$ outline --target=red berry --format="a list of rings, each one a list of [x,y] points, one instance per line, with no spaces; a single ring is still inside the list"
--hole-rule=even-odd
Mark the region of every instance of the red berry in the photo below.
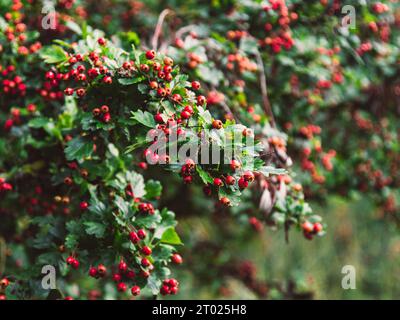
[[[182,111],[180,115],[181,115],[181,118],[185,119],[189,119],[191,116],[191,114],[187,111],[183,110],[185,111]]]
[[[230,166],[232,170],[236,170],[240,168],[241,166],[240,162],[234,159],[231,162]]]
[[[140,287],[138,286],[134,286],[131,288],[131,292],[133,296],[138,296],[140,293]]]
[[[96,278],[98,276],[97,269],[98,268],[92,267],[89,269],[89,276]]]
[[[119,266],[118,264],[118,269],[123,273],[125,273],[126,272],[128,268],[127,264],[123,261],[120,261]]]
[[[70,256],[66,259],[66,262],[68,265],[72,265],[73,261],[75,260],[74,257]]]
[[[154,50],[148,50],[145,55],[146,55],[146,58],[150,60],[154,59],[156,54]]]
[[[64,90],[64,94],[68,96],[69,96],[73,95],[74,91],[72,88],[67,88]]]
[[[114,277],[112,277],[114,282],[120,282],[122,278],[122,276],[118,273],[117,273],[112,276]]]
[[[244,189],[248,187],[248,181],[245,180],[244,177],[241,177],[238,181],[238,185],[240,189]]]
[[[178,287],[179,284],[177,280],[172,278],[168,280],[168,285],[171,287]]]
[[[97,41],[99,45],[104,46],[106,44],[106,40],[103,38],[98,38]]]
[[[254,176],[253,172],[249,171],[247,171],[243,174],[243,178],[248,182],[250,182],[254,181]]]
[[[197,104],[200,105],[204,105],[206,101],[206,98],[205,97],[201,95],[202,96],[198,96],[197,99]]]
[[[197,90],[199,90],[201,86],[199,82],[197,81],[193,81],[191,84],[192,89]]]
[[[47,78],[45,79],[51,80],[55,78],[55,74],[51,71],[48,71],[45,76]]]
[[[105,276],[107,272],[107,268],[102,264],[99,264],[97,268],[98,274],[102,277],[104,277]]]
[[[147,64],[142,64],[141,63],[140,68],[141,71],[146,73],[149,72],[150,68]]]
[[[74,269],[78,269],[80,265],[79,261],[75,259],[74,260],[71,265]]]
[[[314,223],[313,227],[313,231],[316,233],[320,233],[323,229],[323,227],[321,223],[317,222],[315,223]]]
[[[223,197],[220,199],[220,203],[225,206],[229,206],[230,205],[230,201],[227,197]]]
[[[141,263],[141,264],[143,267],[147,267],[150,266],[150,261],[146,258],[142,258]]]
[[[152,251],[151,248],[147,247],[149,246],[144,246],[141,251],[144,255],[149,256],[147,255],[151,255]]]
[[[212,122],[212,126],[213,128],[218,130],[222,128],[223,126],[223,124],[221,120],[215,120]]]
[[[314,227],[313,224],[308,221],[305,221],[301,226],[304,232],[309,233],[311,233],[312,232]]]
[[[234,185],[236,180],[235,179],[234,177],[229,175],[229,176],[226,177],[225,181],[227,185]]]
[[[89,206],[90,205],[86,202],[84,201],[80,203],[80,209],[83,210],[87,210]]]
[[[138,243],[140,240],[140,239],[137,233],[133,231],[131,233],[130,231],[129,237],[130,241],[134,244]]]
[[[223,186],[223,181],[219,178],[214,178],[213,184],[215,184],[213,185],[219,187]]]
[[[170,287],[166,285],[163,285],[160,290],[160,292],[162,295],[166,295],[170,293]]]
[[[124,283],[122,282],[117,285],[117,290],[120,292],[125,292],[127,289],[127,285]]]
[[[106,84],[111,84],[112,82],[112,78],[109,76],[107,76],[103,78],[103,82]]]
[[[183,260],[181,256],[182,255],[180,255],[176,253],[172,255],[171,260],[173,263],[178,264],[182,264]]]
[[[140,239],[144,239],[146,237],[146,233],[145,230],[141,229],[139,230],[138,230],[137,234]]]
[[[3,278],[0,282],[0,287],[3,288],[3,289],[8,287],[10,283],[8,279],[7,278]]]
[[[164,120],[161,113],[158,113],[154,115],[154,120],[158,123],[164,123]]]

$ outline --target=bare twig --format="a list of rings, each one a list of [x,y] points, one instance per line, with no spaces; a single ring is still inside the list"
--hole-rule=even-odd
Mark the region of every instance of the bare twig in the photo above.
[[[190,32],[195,26],[196,25],[189,25],[185,26],[177,30],[175,34],[175,38],[181,38],[186,32]]]
[[[158,19],[154,34],[152,40],[152,46],[153,50],[157,50],[158,45],[158,41],[162,31],[162,26],[165,19],[168,15],[173,14],[173,11],[169,9],[164,9],[160,14]]]
[[[264,64],[261,57],[260,53],[257,49],[256,51],[256,55],[257,63],[259,71],[259,76],[260,86],[262,97],[263,103],[263,107],[266,114],[269,118],[270,123],[273,128],[277,127],[276,126],[275,123],[275,119],[272,111],[272,107],[269,100],[268,95],[267,83],[265,73]]]

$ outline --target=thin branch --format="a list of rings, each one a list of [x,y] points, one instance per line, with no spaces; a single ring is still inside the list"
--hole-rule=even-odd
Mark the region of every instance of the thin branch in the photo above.
[[[175,39],[178,38],[182,38],[183,35],[187,32],[193,31],[192,30],[192,29],[197,26],[193,24],[189,24],[189,25],[183,27],[177,30],[175,34]]]
[[[173,14],[173,11],[169,9],[164,9],[161,13],[158,19],[154,34],[151,42],[153,50],[157,50],[158,45],[158,41],[162,31],[162,26],[165,19],[168,15]]]
[[[267,81],[266,80],[264,65],[259,50],[258,52],[258,48],[256,51],[256,55],[257,63],[259,70],[259,77],[261,93],[262,95],[263,107],[266,114],[269,118],[271,126],[274,128],[276,127],[275,120],[272,110],[271,104],[268,97]]]

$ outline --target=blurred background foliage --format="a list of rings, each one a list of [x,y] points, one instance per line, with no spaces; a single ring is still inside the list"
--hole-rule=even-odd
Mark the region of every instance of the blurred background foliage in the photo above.
[[[255,277],[266,284],[266,298],[273,299],[311,298],[318,299],[400,299],[400,237],[395,226],[390,221],[379,219],[379,212],[368,198],[362,196],[351,201],[345,201],[339,197],[329,199],[326,205],[311,203],[318,212],[323,212],[326,220],[330,227],[323,241],[305,241],[300,233],[290,233],[289,244],[285,243],[284,234],[269,230],[255,236],[248,236],[243,246],[243,237],[238,237],[236,242],[231,239],[224,241],[229,250],[224,250],[224,255],[211,257],[206,246],[202,252],[196,252],[196,256],[186,256],[189,264],[182,270],[175,270],[182,282],[181,296],[176,298],[195,299],[221,298],[226,299],[258,299],[255,294],[234,277],[226,276],[220,278],[220,282],[215,282],[215,270],[211,265],[218,262],[212,260],[243,260],[257,266]],[[212,241],[221,226],[213,224],[205,217],[183,219],[180,223],[180,230],[187,247],[196,241]],[[353,265],[356,269],[356,290],[342,290],[341,282],[344,275],[341,272],[344,265]],[[196,262],[211,266],[204,271],[204,266],[193,266]],[[204,272],[208,273],[210,280],[203,276]],[[364,215],[366,219],[359,219],[360,214]],[[245,232],[243,229],[236,232]]]

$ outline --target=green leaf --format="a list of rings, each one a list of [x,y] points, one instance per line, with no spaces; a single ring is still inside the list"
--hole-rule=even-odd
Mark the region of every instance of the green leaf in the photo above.
[[[205,184],[208,184],[213,182],[213,178],[210,176],[208,172],[202,169],[200,165],[197,165],[196,168],[196,170],[199,175],[199,176]]]
[[[119,78],[118,81],[120,84],[125,85],[130,85],[135,84],[144,80],[144,77],[140,76],[142,77],[132,78]]]
[[[69,234],[65,239],[65,244],[66,248],[71,250],[75,248],[76,247],[78,243],[78,240],[77,236],[73,234]]]
[[[178,234],[176,233],[175,228],[169,228],[165,230],[160,240],[163,243],[175,245],[179,245],[183,244]]]
[[[149,180],[146,184],[145,186],[146,196],[147,199],[152,199],[160,197],[162,192],[162,186],[160,182],[158,181],[153,180]]]
[[[134,196],[139,198],[144,196],[146,192],[145,190],[145,186],[143,176],[137,173],[132,171],[128,171],[126,174],[126,178],[127,182],[131,185]]]
[[[115,203],[117,206],[120,212],[126,217],[128,216],[129,211],[129,207],[127,203],[122,197],[118,196],[116,196],[115,199]]]
[[[52,46],[45,47],[41,50],[40,55],[40,56],[44,61],[45,63],[49,64],[53,64],[62,62],[67,60],[68,57],[62,47],[56,45],[52,45]]]
[[[64,151],[65,151],[66,156],[67,160],[71,161],[74,160],[79,160],[83,158],[89,157],[92,154],[93,150],[93,142],[86,138],[82,137],[77,137],[70,140],[67,144],[67,146]]]
[[[89,221],[85,222],[84,222],[86,234],[93,235],[97,238],[101,238],[104,236],[106,228],[104,224],[96,222]]]
[[[146,111],[144,112],[140,110],[139,110],[135,112],[132,112],[132,119],[133,119],[144,125],[148,127],[153,128],[156,126],[156,123],[152,114]]]

